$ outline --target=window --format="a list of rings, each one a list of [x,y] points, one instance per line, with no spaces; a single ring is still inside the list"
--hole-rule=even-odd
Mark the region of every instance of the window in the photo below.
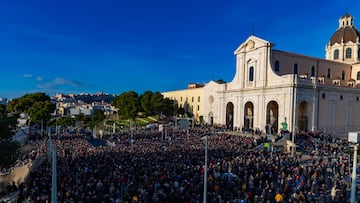
[[[343,95],[340,95],[340,100],[343,100]]]
[[[249,82],[252,82],[254,79],[254,68],[252,65],[249,69]]]
[[[360,71],[358,72],[357,73],[357,80],[360,80]]]
[[[354,80],[351,80],[347,82],[348,87],[354,87]]]
[[[324,92],[322,95],[323,100],[324,99],[326,98],[326,94]]]
[[[182,101],[182,97],[180,97],[180,101]]]
[[[277,59],[275,62],[275,71],[279,71],[279,61]]]
[[[313,65],[311,68],[311,77],[314,77],[315,75],[315,67]]]
[[[331,69],[328,69],[327,72],[327,78],[331,78]]]
[[[358,60],[360,60],[360,47],[358,50]]]
[[[345,71],[342,71],[341,80],[345,80]]]
[[[360,100],[358,95],[356,98],[356,101],[359,101]]]
[[[334,60],[339,59],[339,51],[337,48],[334,52]]]
[[[198,104],[197,106],[197,111],[201,110],[200,109],[200,106]]]
[[[298,64],[296,62],[294,65],[294,71],[293,69],[294,73],[294,74],[298,74]]]
[[[194,102],[194,97],[192,97],[192,102]]]
[[[352,58],[352,49],[350,48],[346,48],[346,58]]]

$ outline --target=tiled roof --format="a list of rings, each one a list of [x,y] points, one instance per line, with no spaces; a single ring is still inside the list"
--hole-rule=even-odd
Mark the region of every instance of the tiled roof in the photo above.
[[[358,37],[360,37],[360,33],[357,29],[353,27],[348,26],[346,27],[342,27],[335,32],[330,39],[330,44],[331,46],[335,44],[336,43],[341,44],[343,38],[343,43],[345,43],[350,42],[350,41],[355,43],[356,42]]]

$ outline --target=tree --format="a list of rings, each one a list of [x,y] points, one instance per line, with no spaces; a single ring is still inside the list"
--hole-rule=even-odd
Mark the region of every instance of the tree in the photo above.
[[[17,119],[16,115],[12,115],[7,113],[5,106],[6,105],[0,105],[0,168],[3,167],[8,167],[14,164],[17,159],[18,155],[19,144],[11,139],[13,134],[12,132],[15,127],[16,127]]]
[[[168,98],[164,98],[164,107],[162,112],[167,116],[173,116],[175,112],[175,110],[177,106],[175,103],[175,101]]]
[[[183,107],[179,107],[176,112],[178,115],[184,115],[185,113],[185,109]]]
[[[11,139],[12,135],[12,130],[15,129],[17,121],[17,117],[14,115],[8,115],[6,109],[4,105],[0,105],[0,143],[3,141]]]
[[[11,112],[20,112],[18,113],[24,112],[28,109],[32,107],[32,105],[36,102],[46,101],[50,101],[50,97],[48,96],[44,93],[35,93],[31,94],[26,94],[23,96],[19,98],[16,98],[7,103],[7,109]]]
[[[78,122],[82,122],[82,123],[86,122],[86,118],[84,114],[82,113],[78,113],[80,114],[75,115],[75,120]]]
[[[105,118],[104,112],[102,110],[96,109],[95,109],[91,117],[91,127],[93,127],[102,122]]]
[[[82,113],[78,113],[80,114],[75,115],[75,120],[76,132],[79,133],[81,128],[83,128],[84,127],[86,122],[87,122],[87,120],[84,114]]]
[[[74,126],[76,122],[74,118],[68,117],[61,117],[59,118],[58,118],[56,122],[58,125],[65,126]]]
[[[150,102],[151,108],[153,111],[153,113],[162,113],[165,106],[165,102],[164,97],[161,93],[157,92],[155,92],[152,96]]]
[[[44,121],[45,123],[50,120],[51,116],[51,113],[53,113],[55,109],[55,105],[49,101],[38,101],[33,103],[32,107],[31,107],[24,111],[29,114],[30,118],[30,121],[28,122],[40,123],[38,122]]]
[[[152,108],[151,107],[151,99],[153,95],[153,92],[149,91],[147,91],[143,93],[140,97],[140,101],[142,109],[145,113],[148,116],[152,114],[153,112]]]
[[[119,109],[118,112],[119,114],[122,118],[135,120],[136,117],[141,108],[140,104],[140,100],[138,95],[137,93],[133,91],[128,91],[130,92],[125,92],[118,96],[114,98],[112,105],[118,108]]]
[[[2,104],[0,104],[0,118],[2,118],[6,116],[6,106]]]
[[[50,120],[51,116],[51,112],[52,114],[54,112],[56,108],[55,104],[51,102],[50,97],[44,93],[35,93],[31,94],[27,94],[19,98],[14,99],[7,104],[7,107],[9,111],[17,113],[25,112],[25,113],[29,114],[30,118],[28,125],[31,126],[32,123],[37,123],[42,121],[46,122]]]

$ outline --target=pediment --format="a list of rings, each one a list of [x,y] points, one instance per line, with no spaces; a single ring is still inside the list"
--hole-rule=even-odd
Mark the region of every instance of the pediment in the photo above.
[[[252,35],[246,39],[234,52],[235,56],[236,55],[240,53],[251,51],[256,49],[260,47],[263,47],[269,44],[270,44],[270,42],[255,36]]]

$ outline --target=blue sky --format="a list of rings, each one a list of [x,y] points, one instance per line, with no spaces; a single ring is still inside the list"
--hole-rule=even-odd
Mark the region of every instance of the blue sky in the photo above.
[[[57,93],[93,93],[101,91],[106,93],[117,94],[132,90],[141,94],[147,90],[162,92],[187,88],[187,84],[191,82],[206,83],[213,79],[222,79],[229,82],[233,79],[235,71],[235,59],[233,52],[253,32],[257,36],[276,44],[274,49],[302,54],[321,58],[325,57],[325,45],[338,26],[338,19],[347,12],[355,16],[355,25],[360,29],[360,2],[356,0],[307,0],[299,1],[279,0],[275,1],[261,0],[246,1],[236,0],[217,1],[213,0],[118,0],[34,1],[19,1],[5,0],[0,3],[0,97],[15,98],[27,93],[44,92],[50,95]]]

